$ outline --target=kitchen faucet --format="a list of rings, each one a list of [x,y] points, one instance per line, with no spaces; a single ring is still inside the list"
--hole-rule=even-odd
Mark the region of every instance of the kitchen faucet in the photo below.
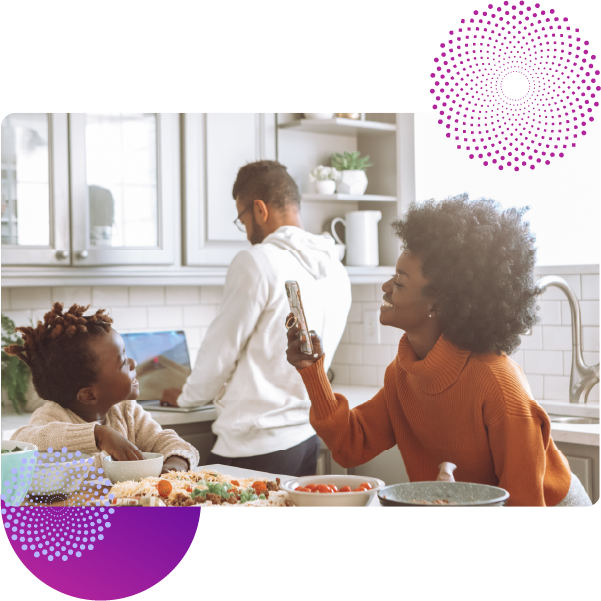
[[[555,286],[561,289],[566,295],[568,299],[571,313],[572,335],[572,358],[569,393],[569,403],[586,403],[592,387],[599,382],[599,363],[593,367],[585,365],[582,352],[580,308],[577,298],[566,280],[559,276],[551,275],[543,277],[537,281],[536,286],[543,288],[550,286]]]

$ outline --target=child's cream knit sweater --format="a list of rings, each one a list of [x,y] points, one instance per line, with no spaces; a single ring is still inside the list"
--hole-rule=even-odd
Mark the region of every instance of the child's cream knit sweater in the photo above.
[[[28,425],[19,429],[12,435],[11,439],[35,444],[41,453],[51,447],[56,451],[66,447],[70,451],[78,451],[94,455],[94,466],[100,468],[102,459],[107,453],[97,448],[94,433],[94,429],[98,422],[86,422],[71,411],[52,401],[48,401],[33,413]],[[104,425],[110,426],[134,444],[143,452],[163,453],[165,461],[168,457],[175,455],[187,459],[191,468],[198,465],[199,455],[197,450],[178,436],[174,431],[169,429],[163,430],[155,420],[133,400],[126,400],[111,407],[107,413]]]

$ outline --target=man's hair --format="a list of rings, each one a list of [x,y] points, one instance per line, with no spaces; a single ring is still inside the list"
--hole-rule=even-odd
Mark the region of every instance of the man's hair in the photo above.
[[[97,381],[96,358],[89,344],[91,338],[111,331],[112,320],[102,309],[89,316],[82,315],[90,307],[73,304],[67,312],[63,313],[63,303],[55,302],[51,311],[44,314],[44,323],[38,321],[37,327],[16,327],[15,331],[20,333],[24,344],[5,347],[4,351],[9,355],[16,356],[27,364],[31,371],[33,384],[37,392],[41,398],[54,401],[64,407],[71,405],[76,399],[80,389],[91,385]]]
[[[422,262],[423,275],[430,283],[423,288],[423,294],[438,302],[444,337],[457,346],[478,353],[512,353],[521,343],[520,336],[538,322],[536,298],[542,291],[534,285],[533,273],[536,253],[534,236],[530,232],[528,222],[522,222],[522,216],[529,208],[501,210],[497,202],[490,200],[469,201],[466,193],[440,202],[430,200],[420,204],[412,203],[406,215],[392,224],[405,249],[418,255]]]
[[[270,204],[279,211],[284,210],[291,206],[300,208],[300,193],[297,185],[287,171],[285,166],[276,161],[263,160],[247,164],[239,169],[232,193],[234,199],[238,198],[242,203],[246,204],[258,199]]]

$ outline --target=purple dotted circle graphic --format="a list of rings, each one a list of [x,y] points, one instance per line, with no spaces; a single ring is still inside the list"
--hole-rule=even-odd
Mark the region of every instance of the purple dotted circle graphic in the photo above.
[[[107,531],[111,526],[110,518],[115,509],[102,507],[64,507],[54,508],[22,507],[2,507],[3,522],[8,536],[23,551],[30,551],[33,557],[54,561],[67,561],[71,558],[81,558],[82,554],[94,550],[99,543],[104,540]]]
[[[433,108],[439,116],[438,123],[444,128],[446,137],[456,143],[456,148],[484,166],[502,170],[534,169],[540,165],[549,165],[553,159],[563,158],[567,149],[575,147],[579,136],[586,136],[586,128],[594,121],[593,111],[599,106],[597,96],[601,89],[595,55],[591,53],[589,41],[582,38],[579,29],[569,24],[568,17],[559,17],[554,9],[546,10],[539,3],[505,2],[487,5],[487,11],[474,10],[472,17],[461,20],[461,27],[449,32],[449,37],[440,44],[441,53],[434,60],[435,68],[431,75],[433,86],[429,92],[435,96]]]

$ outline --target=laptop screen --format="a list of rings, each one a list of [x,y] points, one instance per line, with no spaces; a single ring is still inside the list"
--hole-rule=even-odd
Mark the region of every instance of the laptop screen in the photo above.
[[[161,399],[163,391],[167,388],[182,388],[191,372],[191,365],[184,331],[171,331],[132,333],[121,333],[124,342],[127,356],[134,359],[137,363],[136,371],[140,387],[140,395],[138,400],[152,400]]]

